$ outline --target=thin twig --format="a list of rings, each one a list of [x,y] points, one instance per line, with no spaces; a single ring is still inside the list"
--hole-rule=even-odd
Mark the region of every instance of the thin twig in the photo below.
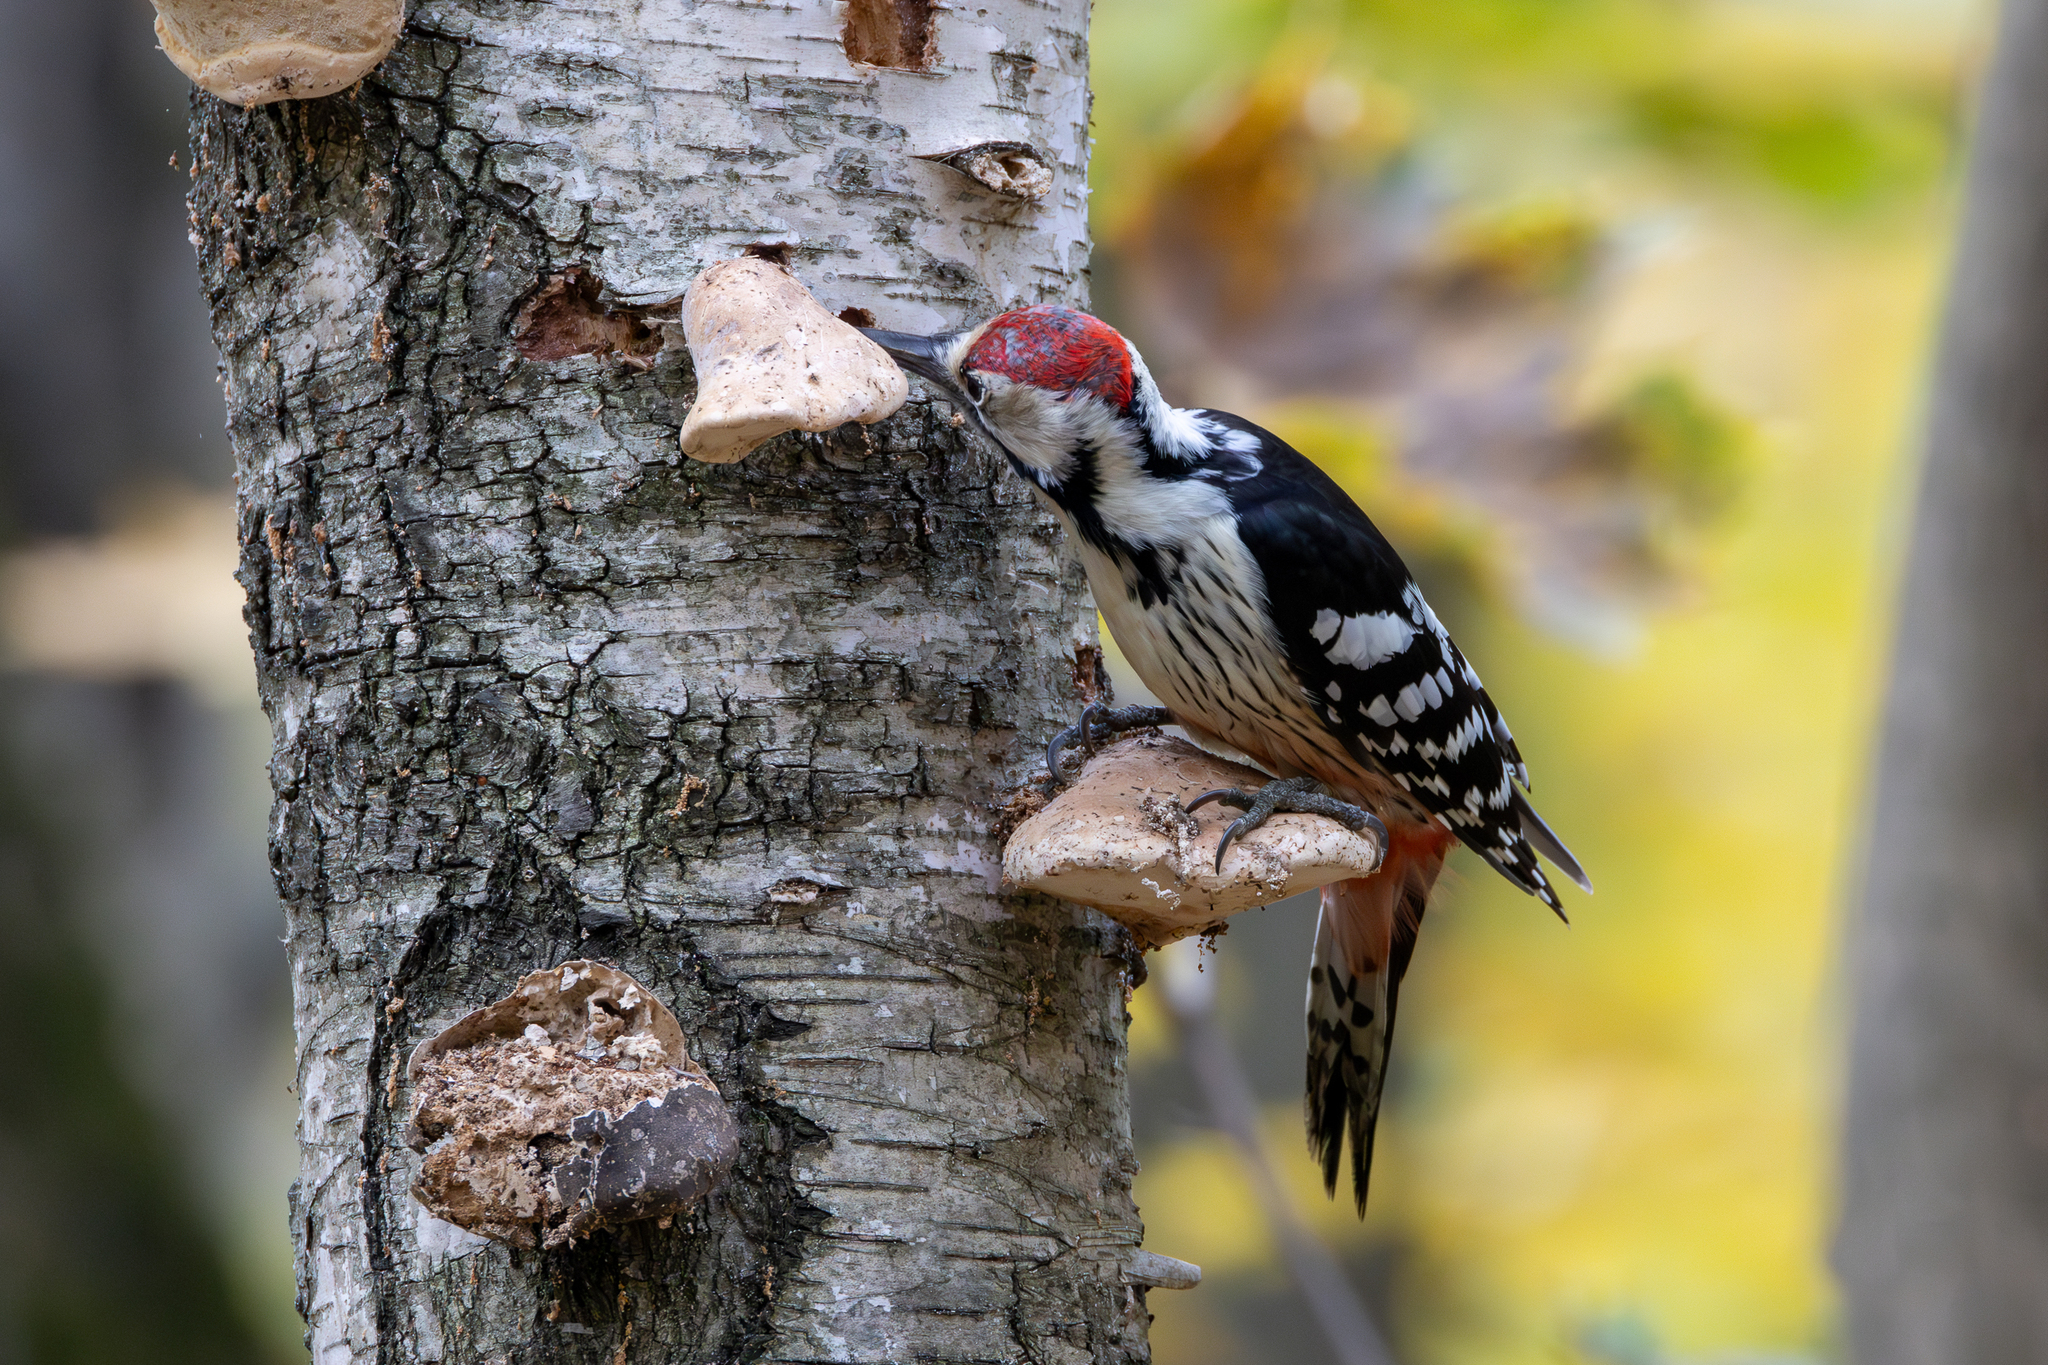
[[[1275,1176],[1258,1134],[1257,1105],[1241,1064],[1215,1017],[1215,962],[1198,972],[1199,940],[1185,938],[1160,953],[1161,997],[1177,1029],[1182,1054],[1199,1085],[1214,1125],[1233,1141],[1293,1283],[1309,1307],[1339,1365],[1395,1365],[1394,1358],[1342,1268],[1327,1246],[1304,1224]]]

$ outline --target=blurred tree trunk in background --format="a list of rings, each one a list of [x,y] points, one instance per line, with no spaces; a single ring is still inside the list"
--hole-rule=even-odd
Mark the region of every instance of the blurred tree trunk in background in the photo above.
[[[11,984],[0,1017],[9,1045],[0,1066],[0,1361],[99,1365],[146,1361],[239,1365],[291,1359],[275,1351],[279,1280],[247,1272],[280,1242],[279,1195],[256,1136],[282,1090],[274,1028],[285,1016],[274,898],[257,857],[263,823],[244,819],[240,714],[194,695],[157,666],[26,677],[13,614],[16,558],[0,559],[0,965]],[[185,79],[153,49],[147,9],[126,0],[0,0],[8,42],[0,45],[0,257],[11,263],[0,296],[0,551],[97,530],[170,487],[225,511],[229,469],[211,354],[185,236]],[[111,319],[89,363],[52,340],[87,315]],[[273,1188],[254,1231],[240,1193],[254,1173]]]
[[[1865,906],[1851,955],[1855,1021],[1846,1127],[1844,1213],[1838,1248],[1854,1356],[1859,1365],[1984,1365],[2048,1360],[2048,2],[2008,0],[1981,108],[1940,358],[1885,727]]]
[[[14,677],[0,681],[0,966],[9,985],[0,1001],[0,1028],[10,1044],[0,1052],[0,1151],[9,1163],[0,1190],[0,1360],[12,1365],[102,1365],[146,1361],[175,1365],[250,1365],[273,1357],[245,1320],[211,1239],[221,1210],[195,1198],[164,1116],[129,1087],[128,1063],[161,1058],[160,1039],[138,1035],[180,1032],[180,1024],[123,1010],[87,928],[106,867],[125,861],[122,841],[155,824],[145,790],[152,779],[182,776],[159,752],[165,736],[138,713],[177,705],[166,689],[93,688]],[[91,818],[107,808],[99,781],[124,785],[133,825],[113,828]],[[218,1105],[233,1100],[199,1063],[191,1089]],[[107,751],[93,752],[78,736],[95,731],[108,739]],[[173,857],[154,870],[174,883],[184,870]],[[180,1006],[203,1017],[217,1002],[208,1002]],[[204,806],[182,783],[188,805]]]
[[[1136,1231],[1123,1061],[1125,935],[1092,911],[996,898],[996,807],[1095,684],[1092,608],[1024,490],[923,401],[875,432],[779,440],[734,466],[685,464],[675,448],[689,364],[623,302],[654,303],[750,242],[797,242],[793,266],[830,308],[869,307],[883,324],[929,331],[1020,302],[1080,301],[1085,250],[1085,1],[993,0],[973,15],[918,3],[641,7],[428,0],[387,64],[349,95],[247,110],[196,101],[193,225],[224,363],[240,487],[241,571],[264,703],[274,725],[272,860],[286,909],[298,1031],[302,1171],[294,1202],[301,1300],[315,1361],[1143,1360],[1144,1299],[1118,1278]],[[617,963],[670,1002],[743,1127],[741,1168],[696,1218],[602,1234],[561,1253],[519,1252],[427,1220],[412,1197],[404,1060],[423,1036],[539,968],[585,954]],[[586,330],[649,363],[518,350],[521,303],[574,266],[588,271]],[[1000,138],[1030,141],[1057,171],[1042,205],[995,197],[919,154]],[[840,46],[841,16],[891,37],[867,55],[930,69],[855,67]]]

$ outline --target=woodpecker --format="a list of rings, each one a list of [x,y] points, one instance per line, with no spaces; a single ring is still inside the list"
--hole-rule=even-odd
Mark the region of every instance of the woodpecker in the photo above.
[[[1218,849],[1277,810],[1310,810],[1376,829],[1386,854],[1377,872],[1324,887],[1309,976],[1306,1119],[1310,1146],[1333,1196],[1348,1136],[1354,1197],[1362,1215],[1398,992],[1429,897],[1449,850],[1460,840],[1517,886],[1564,914],[1538,853],[1589,893],[1587,875],[1527,800],[1528,770],[1501,714],[1390,544],[1336,482],[1274,434],[1230,413],[1168,406],[1136,350],[1111,326],[1069,307],[1035,306],[1007,312],[969,331],[930,336],[862,329],[956,407],[1062,521],[1115,641],[1163,707],[1088,712],[1048,753],[1056,781],[1064,742],[1135,724],[1174,722],[1203,744],[1245,756],[1276,778],[1255,793],[1225,791],[1202,796],[1245,809]]]

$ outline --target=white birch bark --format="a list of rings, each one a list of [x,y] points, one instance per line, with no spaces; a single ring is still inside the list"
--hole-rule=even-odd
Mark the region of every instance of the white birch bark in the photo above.
[[[546,277],[582,264],[625,300],[660,301],[745,245],[782,242],[821,301],[912,331],[968,323],[1014,303],[1084,301],[1086,0],[996,0],[937,11],[928,71],[856,67],[840,46],[845,8],[821,2],[427,0],[391,59],[352,94],[244,111],[198,99],[193,227],[222,350],[241,492],[242,571],[263,696],[275,727],[273,859],[287,915],[300,1053],[302,1176],[293,1202],[303,1308],[317,1361],[1142,1361],[1144,1298],[1117,1277],[1136,1230],[1123,1066],[1127,937],[1092,911],[996,893],[998,808],[1046,737],[1095,691],[1092,605],[1023,489],[924,400],[869,434],[781,438],[732,467],[680,461],[675,434],[692,385],[680,348],[639,372],[602,357],[523,361],[510,335],[519,305]],[[519,1252],[424,1218],[411,1196],[403,1059],[421,1037],[535,969],[577,955],[612,961],[664,996],[737,1114],[745,1145],[733,1182],[686,1224],[632,1226],[561,1253]],[[1054,171],[1041,204],[996,196],[922,155],[993,140],[1029,144]]]

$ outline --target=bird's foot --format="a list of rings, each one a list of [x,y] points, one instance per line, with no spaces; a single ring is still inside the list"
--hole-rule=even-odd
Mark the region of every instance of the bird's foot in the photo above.
[[[1062,769],[1064,751],[1078,746],[1086,755],[1092,756],[1097,745],[1119,733],[1134,729],[1162,726],[1173,723],[1170,713],[1163,707],[1135,705],[1116,709],[1095,703],[1085,708],[1077,724],[1058,733],[1047,746],[1046,760],[1050,787],[1056,789],[1067,781]]]
[[[1315,779],[1304,777],[1272,780],[1253,793],[1233,788],[1207,791],[1186,804],[1190,812],[1212,801],[1246,811],[1226,829],[1218,845],[1215,867],[1220,874],[1225,853],[1234,840],[1259,828],[1275,813],[1299,813],[1326,816],[1356,833],[1370,829],[1384,858],[1389,835],[1383,822],[1371,812],[1328,795]]]

